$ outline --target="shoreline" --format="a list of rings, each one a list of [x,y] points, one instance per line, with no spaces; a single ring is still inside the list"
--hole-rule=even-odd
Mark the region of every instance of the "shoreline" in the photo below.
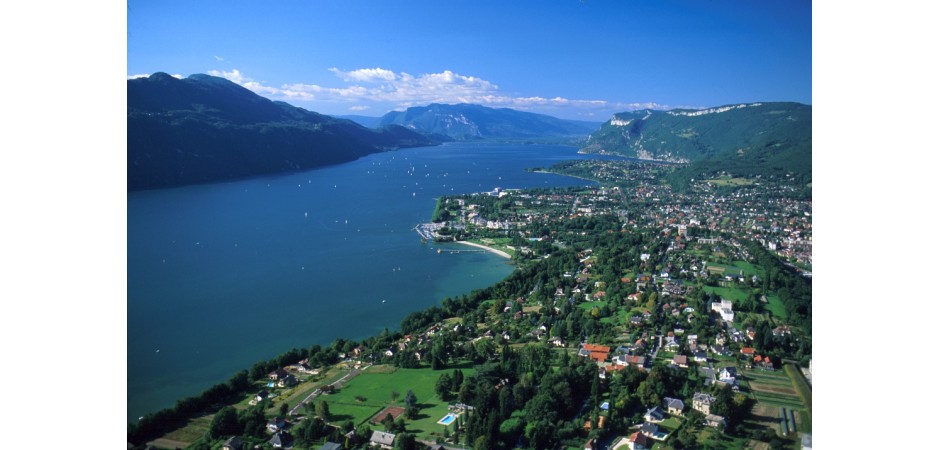
[[[454,243],[468,245],[486,250],[486,251],[490,252],[507,259],[511,259],[511,255],[503,251],[490,247],[484,245],[471,242],[467,241],[453,241]]]
[[[550,174],[558,176],[562,176],[589,181],[594,183],[601,184],[599,180],[573,175],[568,174],[560,173],[544,170],[534,170],[531,172],[535,173]]]

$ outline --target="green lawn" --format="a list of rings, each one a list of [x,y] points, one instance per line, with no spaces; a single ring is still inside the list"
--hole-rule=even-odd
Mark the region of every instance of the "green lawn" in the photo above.
[[[786,315],[785,307],[778,295],[768,295],[767,297],[768,301],[765,305],[766,309],[770,311],[773,316],[779,319],[784,319]]]
[[[429,438],[436,434],[442,433],[444,427],[436,422],[448,413],[447,402],[441,402],[434,391],[434,387],[439,377],[445,373],[452,374],[453,368],[437,371],[428,368],[410,369],[398,369],[388,366],[374,366],[358,376],[354,378],[336,393],[317,398],[327,401],[336,422],[349,420],[358,425],[368,420],[386,406],[393,405],[404,406],[403,398],[408,390],[412,390],[417,398],[420,409],[418,419],[407,422],[407,430],[421,437]],[[472,375],[474,371],[471,367],[461,367],[465,377]],[[391,394],[393,390],[400,394],[393,404]],[[374,429],[382,429],[382,426],[373,426]],[[357,397],[365,399],[360,401]]]
[[[607,301],[599,300],[600,301],[595,301],[580,303],[577,306],[578,308],[589,311],[593,308],[596,307],[600,308],[609,304]]]
[[[671,417],[667,419],[658,424],[660,428],[669,433],[671,433],[679,428],[681,424],[681,420],[675,417]]]
[[[708,293],[713,293],[725,299],[732,300],[732,302],[736,304],[745,300],[751,293],[751,288],[737,288],[725,287],[703,286],[703,290]]]
[[[758,269],[752,264],[745,261],[737,260],[733,262],[733,266],[743,271],[743,275],[748,278],[754,275],[759,275]]]

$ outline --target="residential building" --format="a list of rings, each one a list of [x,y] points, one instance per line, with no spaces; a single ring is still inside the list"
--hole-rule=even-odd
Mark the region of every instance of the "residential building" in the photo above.
[[[684,409],[684,404],[682,400],[674,398],[666,397],[663,399],[664,406],[669,414],[674,415],[681,415]]]
[[[705,393],[695,393],[693,397],[693,409],[701,412],[706,415],[710,414],[710,408],[712,403],[716,400],[715,397]]]

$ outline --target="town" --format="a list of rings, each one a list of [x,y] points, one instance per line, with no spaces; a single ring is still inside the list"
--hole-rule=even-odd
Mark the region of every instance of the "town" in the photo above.
[[[295,349],[251,368],[171,411],[145,417],[129,435],[157,448],[499,448],[670,449],[693,448],[811,448],[812,316],[812,201],[806,187],[794,184],[786,174],[747,179],[724,176],[692,181],[683,192],[666,183],[671,165],[617,160],[578,160],[536,170],[580,177],[597,183],[588,187],[521,190],[495,188],[488,192],[440,197],[431,222],[415,227],[426,245],[443,251],[467,242],[502,252],[518,267],[505,281],[406,316],[400,327],[359,342],[337,339],[331,346]],[[170,417],[189,416],[175,427],[160,427]]]

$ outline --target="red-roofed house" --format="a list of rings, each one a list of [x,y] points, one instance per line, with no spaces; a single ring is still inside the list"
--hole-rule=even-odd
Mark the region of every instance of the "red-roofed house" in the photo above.
[[[653,444],[654,444],[650,438],[640,432],[636,432],[628,437],[628,445],[629,449],[634,450],[646,450],[651,448]]]
[[[594,352],[594,351],[605,352],[609,353],[611,347],[607,346],[591,344],[583,344],[583,348],[589,351]]]
[[[591,344],[582,344],[580,349],[578,355],[582,357],[587,357],[598,363],[600,363],[606,360],[610,351],[610,347],[606,346]]]

